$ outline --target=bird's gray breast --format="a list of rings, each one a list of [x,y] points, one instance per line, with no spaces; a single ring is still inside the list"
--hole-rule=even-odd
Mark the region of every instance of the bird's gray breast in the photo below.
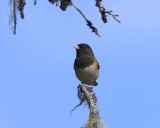
[[[75,68],[75,72],[77,77],[83,84],[87,84],[92,85],[97,79],[99,75],[99,71],[96,67],[95,65],[97,63],[95,63],[92,65],[88,66],[84,68]]]

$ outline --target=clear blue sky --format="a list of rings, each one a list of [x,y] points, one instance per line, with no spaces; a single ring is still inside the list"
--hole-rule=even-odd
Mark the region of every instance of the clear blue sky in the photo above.
[[[99,85],[94,88],[98,98],[98,103],[101,115],[107,127],[108,128],[160,128],[160,38],[160,18],[159,14],[160,10],[160,0],[146,1],[147,0],[119,1],[111,0],[103,2],[106,8],[111,9],[116,13],[120,15],[121,24],[117,23],[109,16],[109,24],[103,24],[98,10],[95,6],[95,0],[86,2],[76,1],[75,2],[99,30],[103,38],[98,37],[85,25],[85,21],[73,7],[69,7],[66,12],[62,12],[59,8],[52,5],[46,0],[38,0],[37,6],[33,7],[33,1],[28,1],[25,10],[25,18],[23,21],[18,18],[17,34],[14,36],[11,31],[8,21],[8,0],[1,0],[0,17],[0,107],[0,128],[78,128],[86,123],[88,115],[88,109],[81,107],[74,112],[72,116],[68,119],[70,112],[75,105],[79,103],[77,96],[77,86],[79,82],[75,76],[73,68],[73,64],[75,56],[75,51],[73,45],[83,42],[87,43],[92,47],[101,67],[100,74],[98,81]]]

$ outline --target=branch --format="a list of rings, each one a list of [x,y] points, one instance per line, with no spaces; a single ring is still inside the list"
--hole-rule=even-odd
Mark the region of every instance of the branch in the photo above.
[[[37,0],[34,0],[34,5],[38,4],[37,3]]]
[[[98,7],[102,17],[103,22],[106,23],[107,21],[106,9],[105,9],[101,3],[102,0],[96,0],[96,5],[94,5]]]
[[[13,22],[13,33],[16,34],[17,19],[16,10],[17,9],[19,10],[21,18],[23,19],[24,17],[24,9],[26,2],[25,0],[10,0],[10,9],[11,9],[9,22],[10,22],[11,26]],[[84,14],[72,1],[73,0],[48,0],[51,4],[55,4],[61,8],[61,10],[65,11],[70,5],[73,5],[74,7],[81,15],[85,20],[87,22],[87,26],[89,26],[89,27],[92,31],[93,32],[100,37],[100,33],[99,33],[97,28],[95,26],[94,27],[92,23]],[[96,5],[99,9],[99,11],[101,14],[103,22],[106,23],[107,21],[107,15],[105,14],[111,15],[116,21],[120,23],[120,20],[117,19],[118,15],[113,14],[111,10],[107,11],[104,7],[101,2],[103,1],[101,0],[94,0],[96,1]],[[34,5],[36,5],[37,1],[38,0],[34,0]]]
[[[70,0],[61,0],[60,3],[60,7],[64,12],[66,10],[71,3],[70,4]]]
[[[56,3],[56,6],[60,5],[59,4],[59,0],[47,0],[52,4]]]
[[[97,105],[97,98],[94,92],[93,91],[92,87],[85,86],[82,84],[80,84],[77,89],[78,89],[78,97],[80,101],[80,102],[72,111],[72,112],[83,103],[85,103],[88,107],[90,109],[90,113],[88,119],[88,120],[85,126],[82,127],[85,128],[104,128],[104,125],[100,117],[99,111]]]
[[[17,8],[19,9],[21,18],[24,19],[24,7],[26,3],[26,1],[24,0],[19,0],[18,3],[18,7]]]
[[[110,10],[108,11],[106,10],[102,4],[101,5],[102,0],[96,0],[96,5],[94,5],[98,7],[102,17],[103,22],[106,23],[107,21],[107,15],[105,14],[108,14],[112,16],[116,21],[120,23],[120,19],[119,21],[117,17],[120,15],[116,15],[111,12],[114,12]]]
[[[114,11],[110,10],[105,12],[107,13],[113,17],[117,22],[121,23],[120,19],[119,21],[117,17],[119,17],[119,15],[111,13]]]
[[[87,18],[83,13],[72,1],[73,0],[70,0],[71,5],[73,5],[76,9],[82,16],[86,21],[88,26],[90,26],[88,27],[92,29],[92,32],[96,32],[94,33],[100,37],[100,35],[96,27],[93,26],[91,21],[87,19]]]
[[[13,0],[13,14],[14,26],[13,34],[16,34],[16,28],[17,22],[16,9],[16,0]]]

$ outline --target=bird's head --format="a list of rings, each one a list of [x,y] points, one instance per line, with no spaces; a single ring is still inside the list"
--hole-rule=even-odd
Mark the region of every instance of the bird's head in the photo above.
[[[82,56],[88,56],[86,55],[90,56],[94,56],[94,54],[91,48],[88,44],[82,43],[81,44],[75,45],[74,48],[76,49],[76,53],[77,57]]]

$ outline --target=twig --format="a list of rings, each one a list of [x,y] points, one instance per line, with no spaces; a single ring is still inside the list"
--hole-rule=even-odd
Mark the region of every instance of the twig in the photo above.
[[[19,9],[21,18],[24,19],[24,7],[26,3],[26,1],[24,0],[19,0],[18,3],[18,7],[17,8]]]
[[[17,23],[16,10],[16,0],[13,0],[13,15],[14,23],[14,27],[13,34],[16,34],[16,27]]]
[[[78,93],[77,95],[80,101],[80,103],[73,108],[69,116],[70,117],[75,110],[84,103],[86,104],[86,100],[87,100],[85,96],[84,95],[84,94],[81,89],[80,86],[77,87]]]
[[[106,9],[105,9],[101,3],[102,0],[96,0],[96,6],[98,7],[102,17],[103,22],[106,23],[107,21]]]
[[[37,0],[34,0],[34,5],[38,4],[37,3]]]
[[[52,4],[56,3],[56,6],[60,5],[59,4],[59,0],[47,0]]]
[[[120,16],[112,13],[114,11],[110,10],[105,12],[107,13],[113,17],[117,22],[121,23],[120,19],[119,21],[117,17],[118,17]]]
[[[102,17],[103,22],[106,23],[107,21],[107,17],[106,13],[112,16],[116,21],[120,23],[120,19],[119,21],[117,17],[120,15],[116,15],[111,12],[114,12],[110,10],[108,11],[106,10],[102,4],[101,5],[102,0],[96,0],[96,6],[98,7]]]
[[[10,6],[11,11],[10,16],[9,23],[12,25],[13,22],[13,33],[16,34],[17,18],[16,9],[18,8],[20,12],[20,15],[23,20],[24,16],[24,12],[25,0],[10,0],[10,4],[11,8]],[[93,32],[100,37],[100,33],[99,33],[97,28],[95,26],[94,27],[92,23],[84,14],[72,1],[73,0],[48,0],[50,3],[55,4],[60,7],[63,11],[65,11],[69,5],[73,5],[74,7],[81,15],[85,20],[87,22],[87,26],[89,26],[89,27],[92,31]],[[107,21],[107,15],[105,14],[111,15],[116,21],[120,23],[120,20],[117,19],[118,15],[113,14],[111,10],[106,10],[104,6],[101,4],[102,0],[95,0],[96,2],[96,6],[98,7],[102,17],[103,22],[106,23]],[[37,0],[34,0],[34,5],[38,4],[37,3]],[[12,5],[13,3],[13,7]]]
[[[83,104],[83,101],[79,101],[81,102],[72,109],[70,114],[69,117],[71,117],[71,116],[76,109]]]
[[[100,35],[96,27],[93,26],[90,20],[87,19],[87,18],[83,13],[72,1],[73,0],[70,0],[71,5],[73,5],[76,9],[83,17],[86,21],[88,26],[90,26],[88,27],[92,29],[92,32],[96,32],[94,33],[100,37]]]
[[[70,4],[70,0],[61,0],[60,3],[60,8],[64,11],[66,11],[67,8]]]

